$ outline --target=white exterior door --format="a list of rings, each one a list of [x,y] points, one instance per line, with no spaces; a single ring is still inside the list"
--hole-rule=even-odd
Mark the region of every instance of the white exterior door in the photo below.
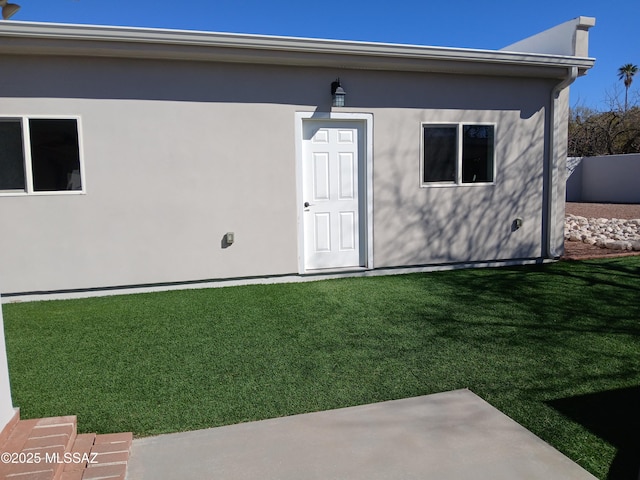
[[[360,172],[363,157],[360,146],[363,133],[362,122],[308,120],[303,122],[302,167],[303,179],[303,193],[304,255],[305,269],[317,269],[363,266],[361,251],[362,222],[361,215]]]

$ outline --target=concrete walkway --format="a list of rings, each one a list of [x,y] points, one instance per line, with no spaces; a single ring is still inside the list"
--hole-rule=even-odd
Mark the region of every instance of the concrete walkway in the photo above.
[[[165,435],[134,440],[127,475],[128,480],[196,479],[237,480],[251,479],[274,480],[336,480],[419,479],[458,480],[467,478],[499,480],[530,479],[550,480],[591,479],[596,478],[467,389],[444,393],[367,405],[241,424],[190,432]]]

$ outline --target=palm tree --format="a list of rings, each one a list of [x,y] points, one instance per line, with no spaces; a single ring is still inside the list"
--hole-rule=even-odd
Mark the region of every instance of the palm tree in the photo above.
[[[624,82],[625,88],[625,112],[627,111],[628,105],[628,91],[632,83],[633,78],[638,71],[638,66],[630,63],[624,65],[618,69],[618,78]]]

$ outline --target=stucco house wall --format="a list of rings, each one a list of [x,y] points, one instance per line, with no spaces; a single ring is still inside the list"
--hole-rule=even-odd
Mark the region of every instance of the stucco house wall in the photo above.
[[[24,88],[19,98],[7,99],[6,110],[27,115],[79,115],[85,162],[86,195],[3,197],[2,214],[9,224],[22,225],[10,238],[4,238],[4,248],[22,253],[7,260],[12,286],[3,285],[4,291],[44,290],[155,283],[235,276],[277,274],[295,271],[296,215],[294,162],[278,159],[294,159],[292,107],[245,99],[252,88],[268,96],[271,69],[252,70],[242,66],[207,66],[187,63],[165,65],[161,62],[96,60],[89,67],[79,59],[57,59],[45,67],[36,64],[47,59],[16,59],[15,69],[25,75],[16,82]],[[29,65],[36,71],[46,71],[48,79],[65,85],[62,90],[41,91],[42,83],[32,84]],[[236,242],[231,248],[221,248],[222,236],[230,230],[236,232]],[[237,92],[225,98],[223,90],[234,88]],[[256,79],[248,86],[243,76]]]
[[[1,116],[77,117],[84,171],[84,193],[0,196],[0,216],[7,227],[0,239],[0,260],[3,270],[1,290],[4,294],[192,282],[214,279],[300,274],[300,258],[295,115],[299,112],[333,112],[368,114],[373,120],[372,210],[373,264],[375,268],[554,257],[551,251],[563,242],[556,232],[547,237],[563,205],[559,200],[549,205],[549,189],[565,188],[549,181],[549,155],[563,159],[561,149],[550,146],[567,132],[550,132],[551,126],[566,115],[566,88],[555,101],[552,93],[563,77],[416,71],[308,66],[145,58],[88,57],[81,55],[1,55],[4,74],[0,80]],[[495,181],[490,185],[420,186],[421,124],[453,122],[495,124]],[[339,76],[347,93],[347,106],[332,110],[329,84]],[[235,232],[234,245],[224,244],[225,232]],[[522,228],[514,228],[515,219],[522,219]]]
[[[3,322],[2,309],[0,304],[0,438],[2,436],[3,429],[17,416],[17,412],[13,407],[12,401],[6,350],[4,332],[4,326]]]
[[[417,96],[429,84],[422,108],[376,112],[376,166],[375,175],[376,265],[384,266],[539,257],[543,256],[542,232],[542,201],[545,136],[544,128],[551,83],[518,79],[470,78],[444,76],[426,76],[418,81],[414,88],[401,88],[409,94]],[[472,185],[419,187],[416,175],[420,159],[419,126],[421,122],[454,122],[491,123],[496,125],[496,175],[494,185]],[[515,231],[512,224],[517,217],[523,219],[523,228]]]

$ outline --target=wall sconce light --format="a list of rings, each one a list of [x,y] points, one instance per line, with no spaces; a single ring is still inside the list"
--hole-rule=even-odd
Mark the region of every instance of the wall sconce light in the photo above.
[[[8,3],[7,4],[7,0],[0,0],[0,6],[2,10],[2,17],[6,20],[13,16],[20,8],[20,6],[16,4]]]
[[[342,87],[339,78],[331,83],[332,105],[335,107],[345,107],[345,99],[346,93]]]

